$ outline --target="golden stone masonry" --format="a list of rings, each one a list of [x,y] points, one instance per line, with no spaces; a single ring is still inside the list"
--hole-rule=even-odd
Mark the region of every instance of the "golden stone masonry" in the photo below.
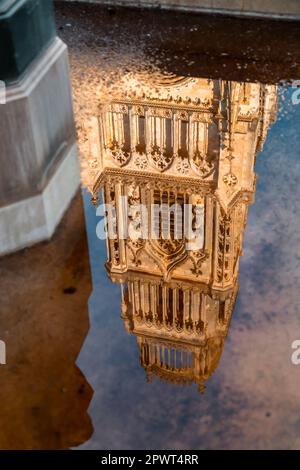
[[[99,115],[90,122],[89,155],[90,160],[89,187],[96,205],[100,189],[103,203],[116,207],[116,226],[128,223],[128,216],[120,204],[120,196],[126,196],[129,206],[139,204],[145,206],[150,217],[153,204],[169,206],[177,204],[184,209],[187,204],[203,207],[202,227],[203,243],[198,250],[188,250],[185,237],[179,240],[174,236],[176,225],[171,216],[169,238],[163,237],[163,210],[157,217],[156,223],[160,231],[157,239],[107,238],[107,271],[112,281],[120,283],[122,296],[122,317],[127,331],[136,335],[140,353],[140,361],[150,382],[154,375],[164,380],[179,384],[197,383],[200,392],[204,390],[206,381],[218,365],[232,314],[238,289],[238,268],[249,203],[253,201],[255,190],[255,160],[264,143],[270,124],[275,120],[277,101],[276,87],[254,83],[243,83],[195,78],[177,78],[156,80],[155,86],[146,85],[137,78],[128,80],[123,97],[100,107]]]

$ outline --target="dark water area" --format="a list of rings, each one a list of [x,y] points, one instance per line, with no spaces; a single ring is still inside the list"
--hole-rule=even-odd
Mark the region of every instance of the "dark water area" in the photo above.
[[[232,18],[209,15],[107,8],[85,4],[55,2],[58,33],[68,46],[83,177],[82,195],[77,195],[52,241],[4,258],[0,265],[0,328],[8,345],[7,366],[1,370],[0,448],[55,449],[300,449],[300,366],[292,363],[292,343],[300,337],[300,208],[300,153],[299,140],[300,118],[300,94],[296,84],[300,77],[300,23]],[[158,172],[154,152],[151,171],[132,169],[130,159],[118,167],[107,158],[99,174],[85,147],[88,137],[81,133],[83,124],[98,113],[104,97],[105,104],[145,107],[147,112],[159,97],[157,108],[167,108],[166,99],[159,88],[175,88],[179,97],[183,83],[192,100],[169,100],[172,112],[196,113],[198,87],[201,104],[210,95],[212,120],[180,118],[186,123],[197,122],[208,126],[206,153],[213,147],[217,160],[193,159],[193,171],[175,177],[171,165]],[[143,257],[134,266],[126,245],[128,269],[121,266],[121,241],[117,247],[97,238],[96,229],[100,219],[92,200],[99,203],[130,185],[138,188],[140,200],[144,191],[177,191],[197,198],[205,208],[203,258],[197,275],[188,264],[158,275],[160,262],[157,257]],[[169,320],[175,300],[168,295],[168,320],[154,317],[152,309],[164,310],[164,301],[157,301],[156,285],[179,292],[182,282],[194,303],[189,306],[185,293],[173,319]],[[217,249],[226,257],[225,223],[232,223],[235,262],[230,275],[226,278],[226,258],[220,275],[208,266],[218,263]],[[148,305],[139,299],[139,312],[135,312],[134,275],[143,286],[150,282]],[[127,92],[146,84],[145,97],[119,98],[120,82]],[[188,351],[192,362],[178,365],[178,351]],[[195,176],[205,163],[215,170],[201,178]],[[241,213],[230,212],[236,197],[241,203]],[[166,256],[160,245],[161,260],[167,265],[175,250]],[[220,213],[225,225],[216,236]],[[201,310],[200,321],[195,321],[195,305]],[[107,155],[113,156],[115,148],[106,146]],[[117,260],[110,257],[113,250],[119,251]],[[221,136],[219,141],[213,132],[217,129]],[[117,153],[121,159],[131,152]],[[109,132],[103,119],[104,134]]]

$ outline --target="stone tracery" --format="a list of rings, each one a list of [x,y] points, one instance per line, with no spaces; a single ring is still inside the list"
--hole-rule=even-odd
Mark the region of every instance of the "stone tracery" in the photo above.
[[[204,384],[218,364],[229,325],[238,289],[238,265],[247,218],[247,210],[255,191],[254,165],[258,149],[262,147],[269,125],[275,119],[276,105],[276,88],[272,86],[191,78],[157,86],[153,89],[141,88],[135,83],[126,90],[125,97],[101,108],[99,155],[91,155],[98,160],[98,175],[91,186],[96,202],[98,191],[102,187],[102,200],[114,204],[116,214],[114,223],[117,229],[135,221],[138,228],[143,214],[137,209],[129,215],[120,207],[119,196],[127,197],[129,208],[141,205],[147,208],[151,224],[159,230],[154,238],[148,224],[146,230],[148,235],[107,240],[107,270],[111,279],[121,284],[122,298],[122,315],[127,331],[136,335],[140,351],[140,360],[149,380],[155,375],[162,379],[176,383],[197,383],[201,392],[204,388]],[[199,247],[193,248],[187,235],[177,239],[176,233],[182,229],[187,211],[185,204],[190,204],[192,227],[198,225],[201,234]],[[180,216],[173,214],[165,237],[163,217],[164,210],[170,209],[175,204],[182,209]],[[163,209],[153,214],[153,203]],[[196,220],[196,210],[201,215]]]

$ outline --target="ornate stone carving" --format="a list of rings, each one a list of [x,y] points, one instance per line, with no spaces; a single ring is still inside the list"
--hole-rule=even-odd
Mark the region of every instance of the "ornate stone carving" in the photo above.
[[[144,170],[148,168],[148,160],[146,155],[142,154],[136,154],[134,160],[135,167],[140,170]]]
[[[206,156],[201,152],[197,149],[195,153],[193,155],[191,162],[191,166],[202,178],[206,178],[212,174],[214,170],[214,163],[208,160]]]
[[[202,263],[209,258],[209,254],[208,251],[204,251],[199,250],[195,251],[192,251],[188,254],[193,264],[193,269],[192,267],[191,271],[196,277],[198,277],[203,274],[201,270]]]
[[[231,235],[231,217],[221,212],[222,214],[220,217],[218,225],[218,230],[217,261],[217,279],[218,283],[225,283],[230,281],[231,265],[231,259],[232,255],[231,250],[231,242],[232,244]]]
[[[156,145],[154,145],[150,153],[148,153],[148,156],[150,160],[153,165],[158,171],[162,172],[169,168],[173,161],[173,156],[167,153],[166,149],[162,149],[160,148]]]
[[[147,173],[136,170],[130,170],[126,168],[109,168],[101,172],[97,179],[95,179],[95,183],[93,187],[93,193],[96,194],[101,188],[107,179],[112,183],[122,180],[126,184],[131,184],[135,182],[140,185],[151,186],[151,188],[160,189],[163,187],[165,189],[172,189],[178,192],[185,191],[189,194],[192,193],[196,193],[200,195],[213,194],[215,187],[215,182],[197,180],[193,178],[183,176],[180,178],[162,173],[159,176],[153,172],[147,171]]]
[[[126,165],[130,159],[131,156],[129,152],[125,150],[124,146],[120,146],[116,141],[113,141],[109,147],[109,150],[112,157],[116,164],[117,163],[121,167]]]
[[[231,187],[236,185],[238,181],[237,177],[233,173],[229,173],[225,175],[224,174],[223,180],[226,185]]]
[[[129,239],[127,243],[127,247],[130,252],[132,256],[132,260],[133,264],[137,267],[141,265],[141,262],[139,258],[139,255],[141,251],[145,246],[145,240],[140,239],[136,240],[131,240]]]
[[[187,158],[180,158],[176,163],[176,169],[178,173],[182,175],[186,175],[189,174],[190,170],[190,166],[189,161]]]
[[[127,195],[129,207],[142,204],[148,208],[147,221],[153,216],[150,207],[153,202],[171,207],[176,201],[183,210],[180,224],[191,223],[193,233],[197,227],[200,233],[200,242],[197,249],[189,249],[190,237],[175,238],[176,221],[174,215],[167,236],[162,235],[164,225],[161,215],[154,219],[159,225],[158,237],[117,239],[108,241],[108,272],[111,278],[126,287],[128,293],[122,297],[122,316],[128,332],[136,334],[140,352],[140,361],[150,381],[154,376],[179,384],[197,383],[200,391],[204,391],[204,383],[217,366],[228,329],[238,289],[237,280],[238,266],[247,214],[247,209],[255,189],[254,163],[258,139],[264,140],[273,105],[269,100],[273,91],[260,84],[246,84],[195,79],[179,80],[150,89],[135,86],[134,92],[129,92],[123,102],[115,103],[102,118],[102,167],[94,186],[95,198],[101,186],[105,188],[104,199],[117,205],[116,194]],[[117,217],[138,222],[139,214],[130,215],[118,210]],[[202,216],[199,221],[194,212],[199,205]],[[190,204],[192,209],[187,216],[186,204]],[[119,166],[111,165],[111,160]]]

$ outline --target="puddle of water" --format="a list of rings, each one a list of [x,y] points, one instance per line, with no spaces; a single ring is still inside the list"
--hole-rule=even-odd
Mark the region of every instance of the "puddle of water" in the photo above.
[[[94,290],[89,305],[91,328],[78,362],[96,392],[90,410],[95,429],[94,436],[83,448],[150,448],[185,449],[202,448],[298,448],[298,397],[299,377],[297,369],[291,362],[291,342],[298,338],[299,326],[298,306],[299,258],[296,251],[299,241],[297,205],[298,177],[297,132],[300,109],[296,108],[293,113],[285,115],[270,128],[264,150],[258,157],[256,171],[259,177],[255,197],[255,204],[251,206],[248,217],[238,279],[239,292],[225,343],[217,343],[220,333],[218,327],[212,334],[215,344],[209,343],[212,350],[200,349],[202,359],[209,357],[205,370],[200,373],[193,369],[195,385],[179,386],[185,376],[175,367],[161,367],[162,359],[157,351],[153,362],[143,356],[142,341],[153,343],[158,350],[161,345],[181,350],[180,334],[153,328],[151,321],[141,328],[135,319],[133,329],[125,314],[119,285],[111,282],[103,268],[107,256],[105,242],[98,239],[95,233],[95,227],[99,221],[90,203],[90,194],[84,193],[88,224]],[[194,344],[203,339],[192,333],[186,345],[192,352],[198,349]],[[138,277],[145,281],[149,278],[149,269],[139,268]],[[199,384],[203,381],[206,386],[205,394],[199,394]],[[153,377],[152,383],[147,383],[147,374]],[[214,313],[210,311],[205,318],[212,319]],[[125,298],[125,304],[129,309],[133,306]],[[292,98],[289,91],[285,99]]]
[[[258,48],[245,45],[242,55],[210,38],[215,29],[218,39],[224,34],[229,42],[231,34],[222,20],[214,18],[209,33],[202,23],[188,27],[195,32],[205,28],[204,39],[191,54],[186,28],[182,24],[178,28],[184,38],[180,44],[181,51],[174,53],[180,41],[162,39],[158,48],[154,31],[140,34],[117,31],[116,35],[134,35],[135,45],[127,50],[127,40],[114,51],[121,64],[114,67],[115,56],[110,62],[112,74],[103,73],[103,79],[110,77],[99,88],[99,118],[102,161],[96,158],[100,151],[95,142],[95,122],[85,129],[84,168],[85,184],[93,194],[93,201],[116,204],[115,223],[118,228],[125,216],[117,195],[128,196],[129,205],[143,204],[151,214],[151,203],[194,203],[203,208],[201,248],[194,252],[186,252],[182,243],[147,240],[116,239],[105,244],[96,237],[95,229],[100,219],[90,205],[90,193],[84,192],[94,288],[89,307],[92,328],[79,358],[79,365],[87,374],[95,392],[90,411],[96,432],[82,448],[165,448],[170,449],[215,448],[295,448],[299,446],[297,429],[298,385],[297,369],[290,363],[291,343],[299,331],[297,288],[296,283],[298,264],[292,248],[298,246],[296,195],[298,183],[297,133],[300,109],[295,105],[295,89],[280,83],[297,75],[298,65],[294,62],[286,76],[272,58],[274,43],[267,42]],[[253,39],[258,23],[251,23],[247,34]],[[259,153],[256,169],[259,177],[256,190],[253,163]],[[101,48],[102,60],[106,59],[110,47]],[[248,206],[255,194],[256,202],[248,214]],[[148,34],[153,42],[152,51],[145,38]],[[238,276],[238,265],[242,247],[244,251]],[[198,69],[193,62],[192,54],[197,54]],[[134,210],[131,220],[140,216]],[[235,303],[238,282],[240,291]],[[242,244],[244,225],[246,238]]]
[[[47,369],[38,382],[23,378],[30,395],[21,390],[21,398],[7,405],[30,432],[30,440],[21,435],[18,440],[26,448],[135,449],[250,449],[300,448],[299,370],[291,361],[291,343],[300,336],[298,297],[300,279],[298,194],[300,172],[298,138],[300,117],[299,94],[292,84],[299,75],[298,25],[283,23],[161,13],[133,12],[63,4],[57,8],[58,29],[69,47],[83,179],[83,194],[89,251],[89,267],[85,241],[75,236],[82,223],[67,217],[69,246],[61,231],[56,243],[59,254],[49,279],[47,269],[35,291],[31,285],[31,297],[38,300],[48,278],[51,304],[49,330],[38,316],[38,302],[29,300],[28,312],[35,311],[33,326],[47,347],[52,336],[64,332],[65,341],[57,341],[51,355],[45,353]],[[13,305],[15,321],[4,318],[3,325],[15,337],[17,366],[8,366],[6,380],[13,397],[23,361],[29,373],[40,374],[37,357],[42,343],[23,344],[24,358],[17,346],[23,334],[18,330],[18,311],[25,312],[19,297]],[[11,410],[3,418],[2,448],[13,446],[8,425]],[[105,210],[108,214],[109,240],[98,239]],[[25,339],[33,324],[21,321]],[[69,360],[67,368],[56,368],[64,355]],[[70,419],[65,430],[61,419],[67,412]],[[12,275],[9,258],[5,274],[7,279]],[[32,254],[21,254],[24,266]],[[74,308],[78,322],[70,324]],[[91,276],[93,288],[87,304]],[[87,333],[87,306],[90,326]],[[262,39],[254,42],[260,32]]]

